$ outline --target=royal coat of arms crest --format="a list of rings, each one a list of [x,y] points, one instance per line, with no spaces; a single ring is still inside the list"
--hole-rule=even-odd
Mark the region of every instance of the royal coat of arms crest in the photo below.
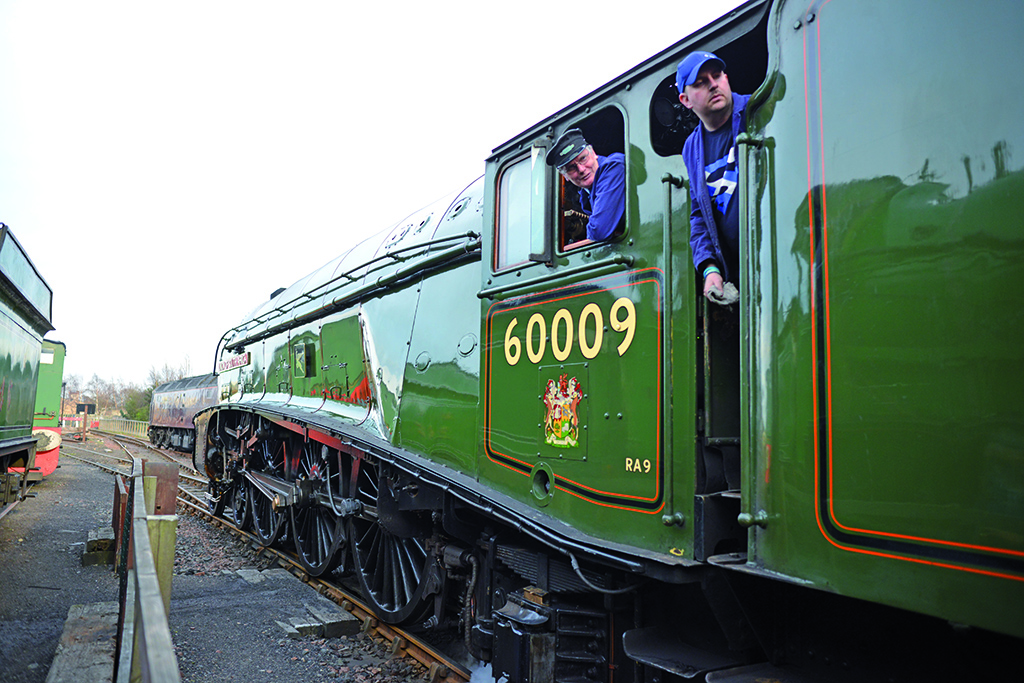
[[[561,448],[573,448],[579,446],[579,417],[577,407],[583,396],[578,380],[574,377],[570,379],[563,373],[558,380],[549,380],[542,400],[546,408],[544,424],[545,442],[549,445]]]

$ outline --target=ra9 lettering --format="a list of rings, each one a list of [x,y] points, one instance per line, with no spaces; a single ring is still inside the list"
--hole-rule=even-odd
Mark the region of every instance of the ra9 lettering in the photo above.
[[[558,362],[567,361],[576,343],[582,356],[588,360],[597,357],[604,340],[604,314],[599,305],[592,302],[583,307],[577,323],[568,309],[560,309],[554,314],[550,324],[550,345],[553,358]],[[547,353],[549,321],[539,311],[530,316],[525,326],[525,338],[520,338],[519,319],[514,317],[507,325],[504,336],[504,350],[507,363],[512,366],[520,362],[524,349],[531,363],[539,364]],[[619,356],[624,355],[633,342],[636,329],[636,312],[634,303],[629,298],[621,297],[614,302],[609,312],[609,322],[611,329],[623,335],[616,347]]]
[[[636,459],[627,457],[625,460],[625,468],[627,472],[640,473],[650,473],[652,464],[650,459],[642,459],[636,458]]]

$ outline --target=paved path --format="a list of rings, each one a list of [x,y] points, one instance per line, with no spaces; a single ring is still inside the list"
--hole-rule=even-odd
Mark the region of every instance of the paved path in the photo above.
[[[64,458],[57,470],[31,489],[36,495],[21,502],[0,521],[0,644],[0,679],[6,683],[45,683],[71,605],[117,601],[117,580],[110,567],[105,565],[82,566],[81,557],[89,532],[110,526],[115,477],[86,464]]]

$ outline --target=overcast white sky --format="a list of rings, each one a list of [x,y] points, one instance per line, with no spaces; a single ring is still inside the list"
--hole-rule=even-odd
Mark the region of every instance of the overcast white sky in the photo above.
[[[490,150],[740,4],[740,0],[581,2],[557,0],[393,2],[217,0],[0,0],[0,220],[10,227],[54,292],[53,338],[67,343],[66,374],[144,384],[150,369],[189,363],[192,375],[211,371],[219,336],[278,287],[287,286],[360,239],[380,231],[478,177]]]

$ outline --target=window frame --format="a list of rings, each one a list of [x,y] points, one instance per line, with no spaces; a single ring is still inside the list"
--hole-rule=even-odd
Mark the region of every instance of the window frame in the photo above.
[[[550,190],[552,170],[545,162],[546,144],[535,144],[527,151],[513,156],[501,165],[496,175],[495,193],[494,242],[492,261],[492,272],[499,273],[524,267],[537,262],[550,262],[551,194]],[[526,216],[528,234],[522,243],[513,244],[504,237],[523,224],[523,216],[518,216],[515,224],[510,224],[505,209],[523,200],[524,194],[529,200]],[[528,170],[528,192],[523,194],[520,189],[510,197],[505,184],[512,170]]]

